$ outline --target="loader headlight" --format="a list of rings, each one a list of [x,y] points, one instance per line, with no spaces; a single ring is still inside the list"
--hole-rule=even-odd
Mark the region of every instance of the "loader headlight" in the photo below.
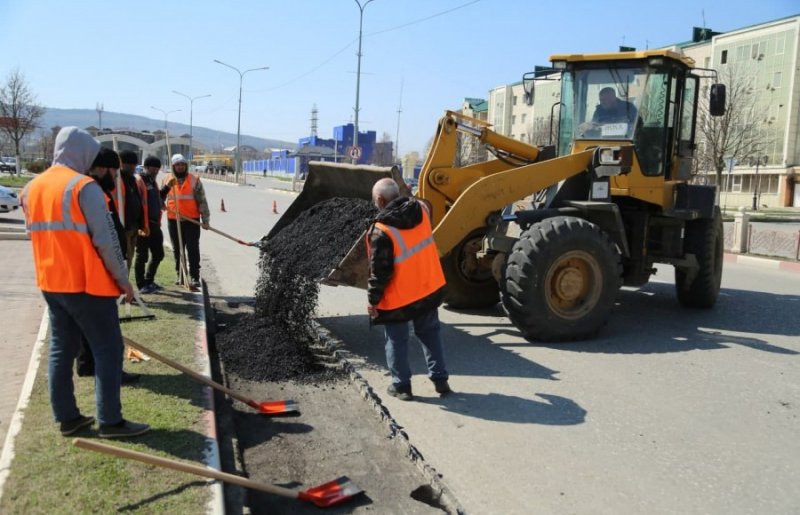
[[[598,165],[620,165],[620,147],[601,147],[598,151]]]

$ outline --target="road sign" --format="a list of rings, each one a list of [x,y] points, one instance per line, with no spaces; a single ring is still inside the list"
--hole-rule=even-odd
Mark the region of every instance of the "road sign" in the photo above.
[[[355,146],[354,146],[350,148],[349,153],[349,157],[352,159],[357,160],[361,158],[362,152],[361,147]]]

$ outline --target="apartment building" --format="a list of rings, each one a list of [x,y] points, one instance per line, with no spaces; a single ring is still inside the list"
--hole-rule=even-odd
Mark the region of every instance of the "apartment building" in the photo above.
[[[739,81],[731,87],[744,87],[747,94],[739,107],[753,113],[757,137],[753,139],[757,148],[748,155],[736,156],[735,167],[725,171],[720,185],[721,199],[729,207],[741,206],[750,207],[755,203],[757,207],[800,206],[800,185],[795,184],[800,178],[800,80],[797,73],[800,44],[800,16],[792,16],[713,35],[709,40],[676,45],[675,49],[694,59],[698,66],[717,69],[721,83]],[[713,170],[700,170],[700,179],[711,184],[716,183]]]
[[[721,83],[732,76],[741,81],[746,79],[748,95],[752,95],[752,113],[757,117],[754,124],[758,133],[757,150],[750,155],[738,156],[731,174],[725,173],[720,187],[721,199],[729,207],[743,206],[752,207],[754,197],[757,206],[800,206],[800,95],[800,80],[798,76],[800,45],[800,14],[723,33],[695,28],[692,40],[666,47],[694,59],[698,67],[712,68],[718,71]],[[498,86],[489,91],[487,119],[500,134],[538,145],[547,144],[552,132],[554,142],[557,129],[560,82],[556,80],[537,80],[533,107],[525,103],[522,82]],[[715,171],[700,168],[697,178],[700,182],[715,183]],[[703,143],[698,137],[698,145],[702,147]],[[587,52],[600,51],[587,48]]]

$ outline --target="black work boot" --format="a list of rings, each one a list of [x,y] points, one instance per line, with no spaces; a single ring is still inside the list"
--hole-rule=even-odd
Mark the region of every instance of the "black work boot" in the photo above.
[[[391,384],[387,389],[387,393],[392,396],[404,401],[409,401],[413,400],[412,390],[410,385],[406,386],[396,386],[395,384]]]
[[[452,392],[449,386],[448,379],[431,379],[435,387],[435,391],[441,395],[445,395]]]

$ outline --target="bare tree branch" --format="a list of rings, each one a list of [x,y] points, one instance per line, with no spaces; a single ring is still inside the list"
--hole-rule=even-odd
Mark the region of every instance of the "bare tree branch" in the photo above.
[[[756,82],[755,73],[743,67],[727,65],[721,73],[721,82],[726,85],[727,95],[726,113],[722,116],[712,117],[709,113],[708,94],[701,95],[698,113],[698,125],[697,130],[699,137],[698,166],[716,171],[716,184],[721,184],[722,173],[726,166],[724,160],[731,158],[741,161],[764,151],[769,142],[763,130],[763,117],[759,113],[765,109],[757,104],[754,89]]]
[[[14,69],[8,75],[5,82],[0,88],[0,129],[10,139],[14,146],[17,163],[16,173],[20,172],[22,162],[20,149],[23,138],[34,131],[45,111],[44,107],[37,103],[35,97],[31,91],[24,76],[19,69]]]

